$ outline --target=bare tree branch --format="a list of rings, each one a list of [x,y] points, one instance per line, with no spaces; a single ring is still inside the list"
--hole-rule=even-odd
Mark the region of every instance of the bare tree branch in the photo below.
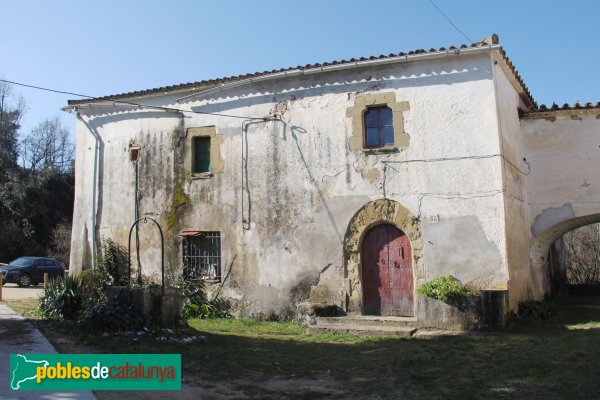
[[[60,172],[67,172],[72,168],[72,164],[74,153],[74,146],[70,141],[68,129],[62,126],[58,117],[52,119],[48,119],[43,121],[28,134],[22,141],[20,151],[22,166],[32,172],[37,170],[54,169]]]
[[[578,229],[568,233],[564,236],[565,250],[565,260],[567,267],[567,278],[570,284],[595,284],[600,283],[600,224],[593,224]]]

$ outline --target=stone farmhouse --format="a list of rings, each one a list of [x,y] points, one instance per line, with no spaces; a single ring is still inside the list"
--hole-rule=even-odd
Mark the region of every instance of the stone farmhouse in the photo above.
[[[402,317],[422,326],[477,326],[478,317],[465,317],[460,309],[415,293],[422,284],[439,276],[452,275],[467,286],[488,293],[500,318],[526,299],[541,299],[564,277],[558,262],[547,262],[552,244],[568,231],[600,220],[600,104],[538,106],[495,35],[476,44],[302,66],[69,102],[64,110],[76,114],[76,192],[70,267],[75,271],[95,267],[102,242],[109,238],[127,249],[134,221],[145,216],[155,219],[163,230],[165,266],[189,279],[203,281],[211,292],[229,300],[242,315],[291,314],[301,302],[335,305],[348,314]],[[156,229],[142,221],[138,226],[140,255],[131,268],[160,282],[161,239]]]

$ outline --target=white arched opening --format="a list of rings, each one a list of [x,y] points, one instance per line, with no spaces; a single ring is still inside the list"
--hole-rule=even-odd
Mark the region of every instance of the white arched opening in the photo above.
[[[532,275],[534,282],[534,297],[538,299],[542,298],[550,289],[548,262],[547,256],[551,245],[565,234],[571,231],[584,226],[600,222],[600,213],[573,218],[552,226],[541,233],[535,240],[531,248],[530,252]]]

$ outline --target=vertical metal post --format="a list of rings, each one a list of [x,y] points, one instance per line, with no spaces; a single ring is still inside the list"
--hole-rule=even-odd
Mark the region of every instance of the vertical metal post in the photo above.
[[[0,273],[0,301],[2,301],[2,295],[3,279],[3,274]]]
[[[135,220],[139,220],[140,216],[139,215],[139,204],[138,200],[139,186],[139,174],[138,161],[137,157],[134,161],[135,175],[135,191],[134,196],[135,204],[134,206]],[[140,286],[142,282],[141,267],[141,261],[139,255],[139,251],[135,254],[137,255],[138,277],[137,279]],[[139,248],[139,225],[135,224],[135,236],[136,248]]]

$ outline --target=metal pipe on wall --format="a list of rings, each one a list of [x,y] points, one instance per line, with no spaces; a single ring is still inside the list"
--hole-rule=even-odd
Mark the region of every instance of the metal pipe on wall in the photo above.
[[[82,117],[78,111],[75,110],[77,119],[82,122],[93,136],[95,140],[95,144],[93,166],[92,198],[92,206],[91,223],[92,227],[91,250],[92,269],[96,270],[96,256],[97,258],[96,249],[96,196],[97,186],[98,164],[98,159],[100,138],[96,131],[91,128],[87,121]]]

